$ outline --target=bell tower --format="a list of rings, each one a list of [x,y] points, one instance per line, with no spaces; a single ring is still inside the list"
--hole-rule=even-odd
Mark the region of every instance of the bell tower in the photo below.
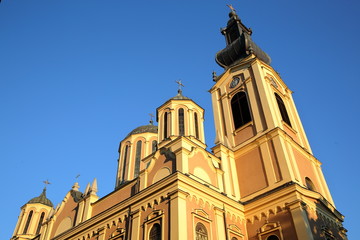
[[[284,225],[284,216],[293,226],[298,240],[310,240],[330,237],[325,239],[346,239],[346,231],[342,226],[343,217],[336,209],[321,169],[321,162],[314,157],[300,119],[292,96],[292,92],[280,76],[270,65],[271,59],[251,38],[252,30],[244,25],[231,5],[227,26],[220,31],[225,37],[226,46],[216,54],[216,62],[225,70],[219,77],[214,72],[213,79],[215,83],[210,90],[212,101],[216,132],[215,145],[212,149],[215,156],[221,159],[221,164],[224,171],[224,193],[242,202],[245,207],[245,215],[250,221],[247,225],[249,239],[268,239],[271,234],[277,235],[277,239],[294,239],[289,229],[285,230]],[[270,225],[274,232],[265,231]],[[253,233],[255,229],[259,229],[257,233]],[[280,232],[275,234],[275,230]]]
[[[221,158],[224,147],[233,152],[237,175],[237,181],[239,185],[239,198],[244,201],[252,199],[286,183],[293,182],[305,187],[310,184],[330,202],[333,203],[331,196],[320,167],[321,164],[313,155],[292,97],[292,92],[287,86],[276,71],[270,65],[272,59],[251,40],[252,30],[244,25],[233,8],[229,14],[227,26],[220,31],[226,39],[226,47],[216,54],[216,62],[225,69],[222,74],[214,77],[215,84],[210,90],[212,97],[216,134],[214,153]]]

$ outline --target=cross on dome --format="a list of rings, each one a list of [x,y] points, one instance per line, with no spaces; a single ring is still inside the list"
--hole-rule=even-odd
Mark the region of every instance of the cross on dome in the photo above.
[[[182,87],[186,87],[182,84],[181,80],[176,80],[178,81],[174,81],[178,84],[179,90],[178,88],[178,93],[181,94],[182,92]]]
[[[46,180],[42,182],[46,185],[45,186],[44,188],[46,189],[47,185],[52,184],[47,180]]]

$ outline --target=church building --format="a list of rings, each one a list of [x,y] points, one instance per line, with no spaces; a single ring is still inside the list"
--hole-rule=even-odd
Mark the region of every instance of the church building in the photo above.
[[[219,75],[213,73],[213,85],[210,90],[214,116],[216,137],[214,146],[208,151],[204,135],[204,109],[190,98],[185,96],[180,87],[178,93],[156,109],[156,125],[151,121],[149,125],[141,126],[133,130],[120,142],[118,164],[114,190],[100,199],[97,195],[97,179],[81,193],[77,182],[56,208],[46,196],[46,190],[23,205],[11,240],[165,240],[182,240],[186,239],[211,240],[347,240],[346,230],[342,225],[344,217],[336,208],[321,169],[321,162],[314,157],[292,97],[292,92],[270,64],[271,59],[251,38],[252,30],[245,26],[233,8],[226,26],[221,31],[225,38],[226,46],[216,54],[215,60],[225,70]]]

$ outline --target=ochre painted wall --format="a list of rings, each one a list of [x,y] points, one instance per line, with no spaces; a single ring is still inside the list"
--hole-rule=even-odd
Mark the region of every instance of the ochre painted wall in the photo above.
[[[286,239],[293,240],[297,240],[296,232],[294,227],[292,218],[291,213],[287,210],[282,210],[282,211],[275,214],[270,214],[267,220],[270,223],[280,223],[281,229],[283,235],[283,239],[288,240]],[[247,229],[249,236],[248,240],[259,240],[258,231],[260,228],[266,224],[266,219],[264,218],[259,219],[261,220],[255,220],[253,223],[247,222]]]
[[[263,164],[261,156],[260,149],[256,147],[235,160],[239,183],[241,195],[241,197],[244,197],[268,186],[266,178]]]
[[[135,186],[136,181],[135,181],[131,183],[116,191],[115,191],[107,196],[106,196],[99,201],[98,201],[93,204],[92,215],[93,216],[94,216],[104,211],[110,207],[108,206],[112,206],[130,197],[131,196]]]

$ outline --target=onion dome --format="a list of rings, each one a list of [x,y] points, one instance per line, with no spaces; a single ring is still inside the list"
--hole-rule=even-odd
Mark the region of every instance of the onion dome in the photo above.
[[[251,38],[252,30],[244,25],[233,8],[229,14],[230,18],[225,28],[221,29],[221,34],[225,35],[226,41],[227,46],[222,50],[217,53],[215,59],[218,64],[225,69],[233,66],[240,62],[247,57],[253,54],[259,59],[267,64],[271,64],[271,59],[260,47],[255,44]]]
[[[46,188],[44,188],[42,194],[41,192],[40,196],[33,198],[27,202],[28,203],[26,204],[37,203],[43,204],[48,206],[53,207],[53,205],[51,201],[46,197]]]
[[[150,123],[151,124],[140,126],[131,131],[127,136],[128,138],[131,135],[145,133],[158,133],[158,127],[154,125],[153,124],[151,120]]]

